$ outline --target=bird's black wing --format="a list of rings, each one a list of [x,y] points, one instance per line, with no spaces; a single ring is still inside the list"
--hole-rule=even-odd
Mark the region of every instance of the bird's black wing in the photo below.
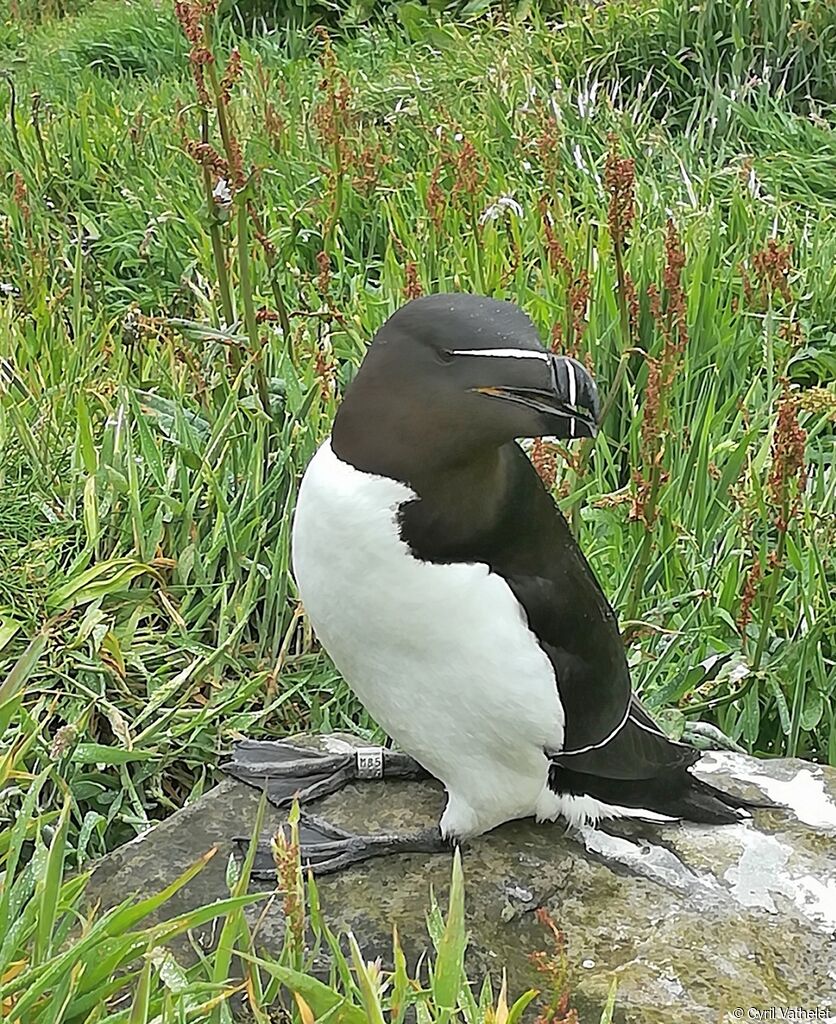
[[[506,581],[538,642],[552,664],[565,718],[565,735],[546,751],[552,761],[548,784],[556,793],[592,797],[605,805],[638,809],[669,817],[716,823],[738,821],[740,811],[755,805],[715,789],[686,770],[701,756],[699,750],[667,739],[632,692],[629,668],[614,612],[560,512],[541,483],[529,459],[516,444],[503,447],[499,471],[481,481],[475,474],[473,488],[463,487],[457,477],[401,508],[401,536],[416,558],[438,563],[481,562]]]
[[[549,576],[514,573],[504,577],[519,603],[531,630],[552,664],[565,719],[565,729],[562,747],[568,751],[582,752],[600,744],[615,734],[624,724],[630,703],[631,691],[629,672],[615,622],[605,618],[608,609],[587,586],[581,590],[574,574],[557,568]]]
[[[633,699],[629,670],[615,614],[570,530],[524,452],[515,444],[503,448],[499,471],[485,481],[476,476],[473,488],[462,487],[456,477],[449,487],[422,493],[421,498],[401,509],[401,536],[416,557],[436,563],[481,562],[506,581],[538,642],[552,664],[565,717],[565,736],[555,738],[553,754],[570,759],[580,772],[615,773],[615,777],[642,778],[670,764],[679,764],[682,754],[668,743],[642,711],[634,721],[630,716]]]
[[[565,734],[561,749],[551,752],[557,762],[575,771],[615,779],[647,779],[673,768],[690,765],[700,756],[693,748],[669,741],[633,694],[625,650],[613,609],[562,516],[540,484],[526,456],[514,466],[516,492],[510,515],[516,522],[516,538],[511,535],[490,567],[503,575],[518,600],[539,643],[551,661],[565,717]],[[525,523],[525,536],[519,536]]]
[[[579,754],[559,753],[552,758],[556,764],[580,774],[615,780],[644,780],[654,778],[676,768],[687,768],[700,758],[700,752],[691,746],[671,740],[654,724],[645,725],[634,716],[634,704],[631,703],[627,718],[622,728],[608,741]]]

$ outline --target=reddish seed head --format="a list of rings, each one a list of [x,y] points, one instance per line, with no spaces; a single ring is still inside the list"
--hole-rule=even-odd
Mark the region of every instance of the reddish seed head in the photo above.
[[[237,190],[243,189],[246,179],[243,164],[243,157],[238,139],[232,131],[230,131],[227,148],[229,155],[229,167],[230,179]]]
[[[426,198],[426,204],[429,216],[437,232],[441,229],[446,202],[446,193],[439,183],[443,163],[439,160],[433,170]]]
[[[541,131],[534,140],[534,146],[537,152],[540,164],[543,169],[545,181],[549,187],[554,187],[560,170],[560,131],[556,119],[552,114],[548,114],[542,121]]]
[[[317,288],[322,295],[326,295],[329,289],[330,281],[330,259],[328,255],[325,251],[320,251],[317,255],[316,259],[319,272],[317,279]]]
[[[405,277],[404,296],[408,301],[422,296],[423,292],[418,276],[417,264],[409,260],[405,265]]]
[[[454,160],[455,179],[453,189],[453,196],[467,195],[474,198],[481,191],[484,183],[485,173],[481,157],[471,141],[465,138]]]
[[[315,372],[319,382],[320,390],[323,401],[326,401],[333,396],[336,390],[336,368],[323,347],[318,346],[315,356]]]
[[[655,284],[651,284],[647,291],[651,313],[664,340],[660,361],[662,366],[661,387],[665,391],[672,382],[680,356],[688,342],[687,325],[687,303],[681,276],[685,265],[685,252],[673,221],[669,219],[666,226],[665,249],[665,266],[663,272],[664,300]],[[637,301],[634,309],[638,312]]]
[[[578,346],[582,339],[587,327],[587,312],[590,290],[590,284],[587,272],[582,269],[569,287],[568,297],[572,321],[573,337],[573,354],[577,354]]]
[[[542,438],[535,438],[533,442],[530,455],[532,463],[547,489],[551,490],[555,485],[557,474],[557,460],[553,447],[545,442]]]
[[[549,206],[547,198],[543,195],[538,203],[545,236],[549,266],[552,271],[562,270],[571,278],[573,274],[572,265],[561,242],[557,239],[554,227],[554,221]]]
[[[352,91],[347,79],[340,69],[335,56],[327,30],[319,25],[316,32],[323,44],[319,59],[324,73],[318,87],[323,97],[313,112],[313,119],[322,144],[333,152],[341,169],[353,164],[353,155],[349,142],[354,130],[353,117],[350,107]]]
[[[369,195],[373,192],[377,185],[382,168],[391,161],[391,157],[383,152],[379,144],[376,143],[365,147],[357,156],[355,162],[359,173],[355,177],[353,181],[354,188],[362,194]]]
[[[616,246],[621,247],[626,239],[635,218],[635,168],[633,159],[620,157],[618,150],[618,137],[611,133],[610,138],[610,151],[606,160],[604,172],[604,185],[610,197],[608,212],[608,222],[611,235]]]
[[[205,106],[209,106],[210,100],[205,81],[204,67],[215,60],[206,43],[205,17],[214,13],[217,4],[210,2],[199,2],[199,0],[179,0],[175,4],[175,14],[190,45],[189,58],[199,100]]]
[[[667,293],[667,304],[668,330],[667,343],[673,346],[677,354],[682,352],[687,342],[687,314],[686,299],[682,281],[682,274],[685,264],[685,252],[680,238],[672,219],[668,219],[666,227],[665,248],[666,262],[663,277],[663,283]]]
[[[788,281],[791,268],[792,244],[780,246],[775,238],[769,238],[764,247],[755,252],[751,259],[751,268],[757,287],[753,283],[745,265],[740,268],[744,293],[748,305],[756,309],[766,307],[776,295],[780,295],[788,303],[793,300]]]
[[[788,284],[792,247],[789,243],[783,247],[779,246],[776,239],[770,238],[767,242],[765,247],[753,254],[752,263],[756,276],[760,279],[762,290],[771,295],[779,292],[787,302],[791,301],[791,296]]]
[[[790,520],[798,514],[801,495],[806,484],[806,433],[799,423],[797,402],[789,390],[788,382],[784,381],[782,397],[779,406],[772,447],[772,466],[768,483],[768,489],[776,511],[776,525],[779,531],[786,532]]]
[[[232,89],[240,77],[242,70],[242,62],[240,52],[236,46],[231,52],[220,85],[220,94],[221,102],[228,105]]]
[[[658,357],[647,356],[648,376],[644,399],[639,445],[643,467],[633,473],[634,493],[631,517],[652,526],[657,517],[656,494],[668,475],[663,467],[664,441],[669,425],[669,414],[667,396],[677,370],[682,352],[687,344],[687,312],[682,277],[685,261],[684,249],[674,224],[670,219],[666,226],[665,249],[665,266],[663,272],[664,298],[655,284],[650,285],[647,292],[651,314],[663,339],[662,351]],[[631,296],[628,292],[628,306],[631,317],[638,317],[638,303],[634,288]]]
[[[317,25],[314,30],[315,35],[318,37],[322,45],[322,49],[320,55],[320,64],[326,72],[334,68],[336,64],[336,59],[331,42],[330,36],[326,28],[322,25]]]
[[[639,302],[635,283],[630,273],[625,270],[624,277],[624,287],[628,310],[631,337],[636,337],[638,332],[639,312],[640,314]]]
[[[229,169],[226,159],[219,154],[211,144],[198,142],[195,140],[186,138],[183,143],[185,151],[202,167],[210,171],[214,179],[229,179]]]
[[[20,172],[15,171],[13,177],[13,202],[20,212],[24,220],[28,221],[31,215],[31,211],[28,202],[28,191],[24,180]]]
[[[751,611],[758,592],[759,585],[762,575],[760,562],[755,560],[750,567],[745,580],[737,620],[738,626],[742,634],[752,617]]]
[[[285,124],[284,120],[278,112],[274,104],[270,100],[265,100],[263,110],[265,127],[274,150],[280,150],[282,147],[283,136],[285,128]]]

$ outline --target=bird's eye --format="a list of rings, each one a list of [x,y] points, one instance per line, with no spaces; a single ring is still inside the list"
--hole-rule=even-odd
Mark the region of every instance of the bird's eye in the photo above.
[[[446,365],[448,365],[454,361],[454,354],[450,351],[446,349],[438,349],[436,352],[436,358],[439,363]]]

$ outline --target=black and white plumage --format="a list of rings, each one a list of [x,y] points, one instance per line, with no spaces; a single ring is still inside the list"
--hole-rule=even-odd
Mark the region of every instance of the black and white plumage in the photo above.
[[[746,804],[696,779],[688,770],[701,756],[696,749],[667,739],[635,697],[615,614],[564,520],[515,438],[554,435],[568,439],[594,434],[598,402],[592,378],[578,362],[545,352],[532,322],[516,305],[457,293],[427,297],[403,306],[379,331],[338,412],[331,436],[317,452],[302,481],[293,530],[293,567],[304,606],[322,643],[349,685],[387,733],[446,787],[449,801],[440,825],[444,836],[460,840],[526,816],[582,823],[623,816],[722,823],[738,820]]]

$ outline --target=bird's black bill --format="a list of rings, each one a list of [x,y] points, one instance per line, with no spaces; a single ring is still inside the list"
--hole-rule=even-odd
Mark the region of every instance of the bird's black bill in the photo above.
[[[567,424],[569,437],[592,437],[597,433],[599,405],[596,385],[586,368],[570,357],[553,356],[551,360],[551,386],[546,388],[495,385],[478,387],[473,389],[479,393],[521,405],[543,415],[548,421],[555,417]]]

